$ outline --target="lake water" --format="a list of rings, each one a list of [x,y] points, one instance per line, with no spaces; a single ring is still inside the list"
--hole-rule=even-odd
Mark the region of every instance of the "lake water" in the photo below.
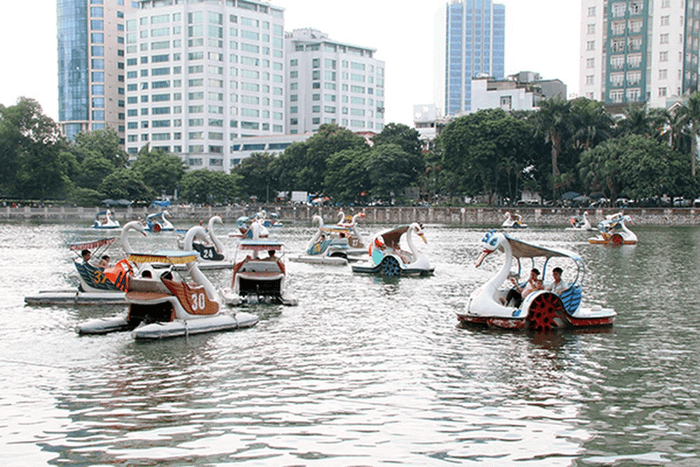
[[[252,329],[145,343],[135,342],[128,333],[78,337],[74,327],[88,318],[120,314],[126,307],[25,307],[23,297],[40,290],[67,286],[75,275],[67,243],[104,236],[86,227],[66,224],[1,223],[0,236],[0,466],[72,465],[267,465],[352,466],[534,465],[551,466],[645,465],[700,466],[700,335],[698,321],[700,310],[700,228],[635,228],[640,244],[614,248],[587,244],[588,233],[542,228],[511,232],[517,238],[579,252],[588,266],[583,302],[614,307],[620,313],[613,328],[581,332],[567,331],[544,335],[458,326],[454,311],[461,308],[469,294],[501,266],[502,255],[491,255],[479,270],[473,266],[485,230],[426,225],[428,244],[419,246],[437,268],[433,277],[385,279],[351,273],[350,267],[318,266],[288,262],[289,288],[301,300],[298,307],[259,306],[251,309],[261,319]],[[300,251],[314,231],[310,225],[287,227],[275,231],[291,252]],[[136,250],[176,249],[176,234],[163,233],[130,240]],[[228,270],[207,273],[215,285],[226,286],[232,278]],[[362,230],[372,233],[381,227],[368,225]],[[112,259],[119,256],[120,248],[111,248]]]

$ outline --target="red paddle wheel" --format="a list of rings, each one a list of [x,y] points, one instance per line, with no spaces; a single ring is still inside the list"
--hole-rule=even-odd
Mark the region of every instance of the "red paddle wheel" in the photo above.
[[[555,320],[557,313],[563,313],[564,311],[561,300],[557,295],[550,293],[543,293],[535,298],[531,304],[529,310],[528,319],[530,322],[530,328],[537,332],[551,332],[554,327],[557,327]]]

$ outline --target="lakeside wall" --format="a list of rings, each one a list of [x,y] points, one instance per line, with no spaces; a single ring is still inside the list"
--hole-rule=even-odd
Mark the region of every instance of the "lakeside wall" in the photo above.
[[[360,207],[344,209],[346,216],[364,212],[366,217],[364,222],[370,224],[402,224],[417,221],[426,224],[435,224],[488,226],[501,225],[505,212],[520,213],[525,223],[532,226],[562,225],[567,223],[570,218],[587,210],[593,226],[607,215],[621,211],[613,209],[531,208],[510,209],[506,208],[414,207]],[[211,216],[219,214],[226,224],[233,224],[239,217],[252,215],[264,208],[270,213],[277,213],[281,221],[289,223],[310,223],[314,214],[321,214],[327,223],[336,223],[338,218],[338,207],[251,205],[213,207],[169,206],[167,210],[174,223],[188,225],[201,220],[206,223]],[[91,223],[101,208],[63,207],[12,207],[0,207],[0,221],[22,220],[43,221],[67,221]],[[700,208],[630,208],[623,211],[631,216],[637,225],[700,225]],[[158,210],[144,208],[118,207],[113,209],[113,217],[123,223],[143,217]]]

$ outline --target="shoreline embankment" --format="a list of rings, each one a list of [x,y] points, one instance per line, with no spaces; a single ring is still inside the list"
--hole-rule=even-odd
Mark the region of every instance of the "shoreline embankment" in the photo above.
[[[524,223],[530,226],[566,225],[570,218],[586,211],[594,225],[606,216],[624,210],[612,208],[581,209],[577,208],[543,207],[514,208],[504,207],[410,207],[342,207],[344,214],[350,216],[363,212],[365,216],[363,223],[374,224],[402,224],[414,222],[463,226],[488,226],[499,225],[503,222],[505,213],[520,214]],[[235,206],[188,206],[172,205],[166,208],[172,221],[207,221],[212,215],[219,215],[227,223],[234,223],[239,217],[252,215],[264,209],[270,214],[276,213],[280,221],[295,224],[311,223],[313,214],[320,214],[329,224],[338,220],[339,207],[259,205]],[[55,206],[31,206],[15,207],[0,207],[0,221],[92,222],[103,208],[94,208]],[[625,208],[624,212],[632,217],[636,225],[700,226],[700,208]],[[144,219],[149,214],[157,212],[161,209],[128,206],[112,208],[113,218],[123,223],[140,218]]]

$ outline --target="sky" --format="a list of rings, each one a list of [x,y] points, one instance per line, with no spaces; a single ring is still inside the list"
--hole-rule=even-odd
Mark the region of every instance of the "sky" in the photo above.
[[[413,105],[433,103],[433,61],[435,13],[447,0],[273,0],[271,4],[285,8],[285,29],[313,28],[328,34],[330,39],[375,49],[375,58],[385,62],[385,123],[400,123],[412,126]],[[57,121],[58,115],[56,16],[56,0],[34,0],[12,1],[4,0],[0,7],[0,105],[13,106],[21,96],[38,100],[46,115]],[[579,82],[580,0],[496,0],[506,6],[506,37],[505,70],[507,75],[523,71],[537,72],[545,79],[560,79],[566,84],[569,95],[578,93]]]

